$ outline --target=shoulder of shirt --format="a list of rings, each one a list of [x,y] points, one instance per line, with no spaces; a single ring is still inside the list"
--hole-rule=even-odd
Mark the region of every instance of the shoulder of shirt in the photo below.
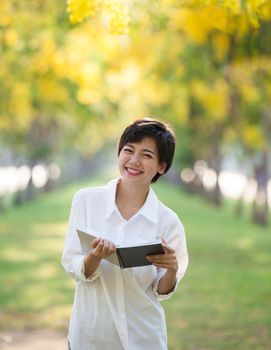
[[[172,209],[168,207],[159,200],[158,201],[158,210],[160,211],[160,215],[163,214],[168,218],[173,221],[180,221],[178,216]]]
[[[163,227],[163,225],[172,229],[172,228],[176,228],[178,227],[183,233],[184,231],[184,227],[179,217],[172,209],[168,207],[160,201],[158,201],[158,215],[160,223]]]
[[[95,187],[83,188],[76,192],[74,196],[73,201],[78,202],[82,200],[95,197],[105,193],[106,191],[106,186],[99,186]]]

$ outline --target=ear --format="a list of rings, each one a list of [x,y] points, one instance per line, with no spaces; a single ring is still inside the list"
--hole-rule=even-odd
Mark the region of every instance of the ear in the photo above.
[[[162,175],[165,171],[166,167],[166,165],[167,164],[163,163],[159,165],[159,168],[158,173]]]

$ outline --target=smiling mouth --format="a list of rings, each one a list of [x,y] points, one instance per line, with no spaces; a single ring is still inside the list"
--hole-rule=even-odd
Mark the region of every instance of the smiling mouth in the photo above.
[[[133,175],[134,176],[142,174],[143,172],[138,170],[127,167],[125,167],[125,168],[129,175]]]

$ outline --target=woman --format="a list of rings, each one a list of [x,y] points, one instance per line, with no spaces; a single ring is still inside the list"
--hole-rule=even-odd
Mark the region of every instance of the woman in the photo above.
[[[68,337],[69,349],[74,350],[141,350],[148,349],[163,350],[167,349],[166,327],[164,313],[160,301],[169,298],[174,292],[188,265],[188,257],[184,229],[176,214],[158,200],[150,185],[167,172],[171,165],[175,149],[175,136],[167,125],[152,119],[142,119],[134,122],[125,129],[119,141],[118,156],[120,177],[110,182],[107,186],[83,189],[76,194],[73,200],[63,254],[62,263],[65,269],[76,281],[75,295]],[[122,246],[151,242],[159,240],[163,243],[165,254],[149,256],[150,265],[125,269],[121,269],[104,259],[114,252],[117,245]],[[88,232],[99,232],[101,236],[92,242],[90,254],[82,255],[76,229]]]

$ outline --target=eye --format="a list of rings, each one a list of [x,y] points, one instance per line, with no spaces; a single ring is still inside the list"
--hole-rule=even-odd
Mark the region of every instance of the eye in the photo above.
[[[123,150],[124,152],[128,153],[132,153],[132,150],[129,148],[124,147]]]
[[[150,154],[146,153],[142,155],[145,157],[151,159],[153,158]]]

